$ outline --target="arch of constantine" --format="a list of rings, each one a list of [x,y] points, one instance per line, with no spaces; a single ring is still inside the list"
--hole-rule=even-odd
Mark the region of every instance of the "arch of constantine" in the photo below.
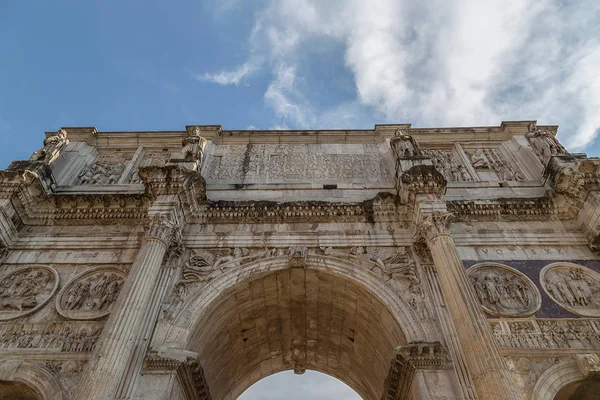
[[[64,128],[47,134],[42,147],[27,160],[14,162],[0,174],[0,397],[20,399],[177,399],[234,400],[256,381],[278,372],[316,370],[344,381],[366,400],[429,399],[593,399],[600,391],[600,159],[570,153],[555,139],[557,126],[538,126],[534,120],[485,127],[425,129],[404,124],[375,126],[372,130],[277,131],[227,131],[218,126],[188,126],[182,131],[138,132],[103,132],[91,127]]]

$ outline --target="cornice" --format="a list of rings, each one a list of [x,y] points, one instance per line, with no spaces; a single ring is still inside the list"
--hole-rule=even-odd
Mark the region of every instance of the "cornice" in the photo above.
[[[424,143],[481,140],[506,140],[516,134],[526,134],[529,121],[505,121],[497,126],[432,128],[415,128],[408,124],[376,124],[373,129],[303,130],[224,130],[221,125],[194,125],[186,126],[184,130],[162,131],[99,131],[94,127],[64,127],[60,129],[67,132],[70,140],[83,142],[102,148],[137,148],[142,141],[146,147],[161,148],[171,148],[180,146],[183,138],[193,129],[197,129],[205,139],[221,145],[234,144],[303,143],[307,144],[332,143],[382,143],[394,136],[396,131],[400,129],[405,133],[416,137]],[[557,126],[539,126],[555,133]]]
[[[393,194],[382,192],[372,199],[357,203],[335,203],[319,201],[301,201],[297,202],[247,201],[240,202],[230,201],[207,201],[206,205],[194,215],[192,222],[201,223],[295,223],[361,222],[369,223],[393,221],[398,222],[406,220],[409,213],[402,212],[403,208],[398,206],[396,198]]]

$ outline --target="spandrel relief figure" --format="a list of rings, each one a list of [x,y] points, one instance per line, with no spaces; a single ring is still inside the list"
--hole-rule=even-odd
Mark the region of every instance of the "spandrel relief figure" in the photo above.
[[[530,280],[518,271],[509,268],[498,264],[486,264],[472,267],[468,273],[474,290],[481,304],[486,311],[494,315],[509,316],[526,316],[535,313],[539,308],[541,304],[541,298],[538,291]]]
[[[541,281],[544,288],[550,297],[561,306],[567,310],[576,314],[584,316],[600,316],[600,275],[589,269],[573,264],[554,264],[544,268],[541,273]]]
[[[555,155],[568,154],[568,151],[562,146],[553,133],[546,129],[539,129],[536,122],[531,122],[528,126],[528,131],[525,136],[531,144],[534,150],[540,159],[543,165],[546,165],[550,158]]]

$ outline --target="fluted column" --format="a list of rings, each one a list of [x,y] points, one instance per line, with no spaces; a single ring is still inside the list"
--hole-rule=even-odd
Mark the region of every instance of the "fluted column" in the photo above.
[[[146,227],[146,232],[140,249],[115,306],[105,326],[96,350],[81,380],[74,398],[83,400],[98,399],[110,399],[115,398],[121,377],[125,375],[129,368],[138,338],[144,329],[147,309],[153,296],[153,290],[160,273],[162,263],[168,246],[175,232],[176,225],[171,216],[161,213],[151,217]]]
[[[450,213],[436,211],[424,217],[418,228],[418,235],[426,240],[438,274],[439,284],[442,290],[446,306],[453,320],[462,352],[469,374],[472,378],[478,398],[482,400],[493,399],[519,399],[518,395],[507,367],[499,352],[498,348],[488,323],[473,292],[463,265],[456,248],[454,239],[450,234],[448,228],[451,217]]]

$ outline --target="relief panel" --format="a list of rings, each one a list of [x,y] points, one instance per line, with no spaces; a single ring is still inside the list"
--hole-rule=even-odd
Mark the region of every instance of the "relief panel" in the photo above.
[[[486,148],[479,148],[477,149],[465,149],[465,153],[471,164],[477,173],[480,180],[520,181],[524,180],[525,176],[508,162],[502,153],[500,149]]]
[[[566,310],[578,315],[586,317],[600,317],[600,274],[597,273],[585,267],[569,263],[554,263],[543,268],[540,274],[540,280],[543,287],[550,298]]]
[[[487,313],[498,316],[513,317],[523,317],[535,314],[541,306],[541,296],[533,282],[522,273],[514,269],[501,264],[493,263],[486,263],[471,267],[467,273],[479,300],[483,308]]]
[[[13,319],[30,314],[38,310],[47,303],[57,290],[59,283],[59,276],[56,270],[47,266],[28,266],[12,270],[3,274],[0,278],[0,321]]]
[[[126,277],[126,272],[116,268],[97,267],[86,271],[74,278],[63,287],[56,298],[56,309],[63,316],[70,319],[87,320],[100,318],[109,314],[123,284]]]
[[[84,169],[80,172],[76,181],[75,185],[105,185],[118,183],[124,171],[129,160],[126,160],[124,155],[117,154],[119,155],[99,156],[94,163]]]
[[[449,181],[472,181],[473,178],[463,163],[458,158],[454,151],[450,149],[430,149],[426,150],[423,150],[423,154],[431,159],[435,168],[444,175],[445,178]]]
[[[373,144],[353,145],[355,151],[349,151],[345,147],[343,152],[334,145],[318,144],[302,144],[290,145],[269,144],[231,145],[218,146],[210,156],[204,173],[209,183],[236,182],[242,181],[246,183],[307,182],[318,180],[363,181],[382,183],[389,182],[392,178],[390,169],[391,164],[381,146]]]

